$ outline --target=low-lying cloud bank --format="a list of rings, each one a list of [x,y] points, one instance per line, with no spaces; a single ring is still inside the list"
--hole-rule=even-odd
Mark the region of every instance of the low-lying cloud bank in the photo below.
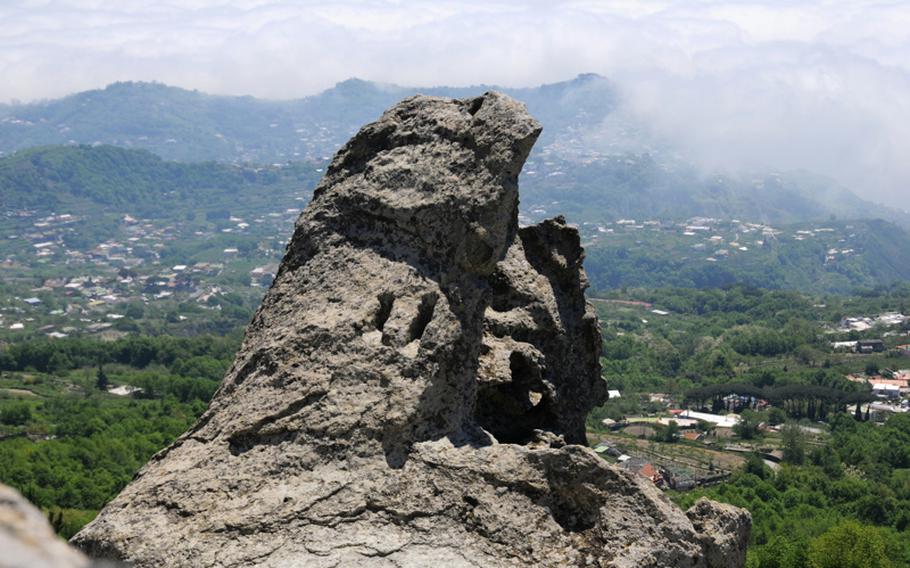
[[[288,99],[314,93],[350,76],[415,86],[491,83],[518,87],[563,80],[582,72],[596,72],[613,78],[625,94],[625,112],[645,122],[657,137],[671,141],[699,163],[716,168],[804,168],[831,175],[865,197],[905,208],[910,162],[905,159],[910,146],[910,6],[904,1],[815,0],[724,2],[705,0],[617,1],[355,1],[183,0],[176,2],[73,0],[10,0],[0,4],[0,75],[0,101],[55,97],[121,80],[152,80],[217,93]]]

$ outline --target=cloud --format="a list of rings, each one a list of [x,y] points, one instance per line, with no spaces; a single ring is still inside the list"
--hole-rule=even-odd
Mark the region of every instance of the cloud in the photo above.
[[[693,159],[711,168],[805,168],[828,174],[867,197],[904,207],[910,174],[910,76],[910,5],[904,0],[774,0],[754,1],[676,0],[495,0],[377,1],[174,0],[150,3],[138,0],[5,0],[0,6],[0,100],[55,97],[121,80],[154,80],[215,93],[291,98],[314,93],[350,76],[417,86],[489,83],[520,87],[561,80],[582,72],[597,72],[613,78],[625,94],[627,115],[646,124],[654,135],[670,141]]]

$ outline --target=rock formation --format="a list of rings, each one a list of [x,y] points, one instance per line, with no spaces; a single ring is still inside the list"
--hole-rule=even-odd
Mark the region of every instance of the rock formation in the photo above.
[[[8,568],[84,568],[88,566],[88,559],[77,551],[73,550],[62,540],[57,537],[44,515],[14,490],[0,483],[0,566]]]
[[[73,542],[93,556],[128,561],[139,567],[360,566],[655,566],[706,567],[742,565],[749,520],[744,511],[704,501],[684,515],[652,485],[609,466],[583,445],[585,412],[606,398],[598,364],[600,340],[593,311],[584,299],[585,277],[577,232],[559,219],[519,230],[517,176],[541,128],[519,103],[492,92],[479,98],[456,100],[416,96],[403,101],[364,128],[338,152],[298,223],[278,276],[249,327],[243,345],[206,413],[188,432],[154,458]]]

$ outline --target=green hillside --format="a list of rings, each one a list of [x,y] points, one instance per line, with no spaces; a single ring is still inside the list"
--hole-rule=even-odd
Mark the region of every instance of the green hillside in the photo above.
[[[142,213],[151,216],[169,216],[181,207],[217,206],[240,195],[266,194],[281,184],[305,183],[311,185],[315,178],[313,168],[301,166],[280,168],[260,168],[233,166],[211,162],[190,164],[164,160],[148,151],[128,150],[111,146],[54,146],[28,149],[0,159],[0,206],[7,211],[25,209],[52,211],[68,208],[83,210],[88,207],[106,210]]]
[[[755,229],[749,234],[742,223],[712,223],[711,230],[697,235],[685,234],[685,224],[672,226],[664,225],[640,229],[617,227],[607,237],[588,243],[586,265],[593,290],[608,290],[629,287],[679,287],[714,288],[741,284],[759,288],[793,290],[815,293],[849,293],[910,280],[910,235],[900,227],[882,220],[847,221],[831,221],[821,224],[784,225],[767,229],[774,232],[765,235]]]

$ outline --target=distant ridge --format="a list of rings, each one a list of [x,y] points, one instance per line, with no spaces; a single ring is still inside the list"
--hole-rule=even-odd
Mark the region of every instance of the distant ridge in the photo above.
[[[0,106],[0,156],[36,146],[84,144],[147,150],[169,161],[281,164],[292,162],[324,162],[360,125],[376,119],[383,110],[408,95],[421,94],[462,98],[497,89],[523,102],[545,127],[523,176],[526,189],[522,203],[526,212],[541,211],[540,215],[566,214],[575,222],[657,217],[682,219],[694,216],[741,218],[770,223],[788,223],[842,218],[882,218],[910,227],[909,215],[862,199],[828,179],[805,172],[774,174],[763,172],[723,176],[709,175],[676,158],[674,149],[656,147],[643,138],[638,127],[615,113],[621,98],[610,79],[594,74],[582,74],[570,80],[528,88],[502,88],[487,86],[414,88],[350,78],[319,94],[297,100],[273,101],[244,96],[216,96],[157,83],[123,82],[59,99],[24,105]]]
[[[377,118],[385,108],[404,97],[413,94],[459,97],[474,96],[495,88],[525,102],[530,109],[552,125],[552,137],[557,135],[563,124],[577,114],[596,121],[607,114],[616,100],[611,82],[603,77],[587,74],[568,81],[535,88],[511,89],[488,86],[415,88],[376,83],[354,78],[346,80],[319,94],[297,100],[275,101],[243,96],[211,95],[156,83],[140,82],[118,82],[101,89],[82,92],[61,99],[14,106],[0,106],[0,152],[8,154],[16,150],[41,145],[76,143],[85,144],[108,144],[149,150],[165,158],[183,161],[240,161],[268,163],[287,160],[320,159],[333,153],[360,124]]]

